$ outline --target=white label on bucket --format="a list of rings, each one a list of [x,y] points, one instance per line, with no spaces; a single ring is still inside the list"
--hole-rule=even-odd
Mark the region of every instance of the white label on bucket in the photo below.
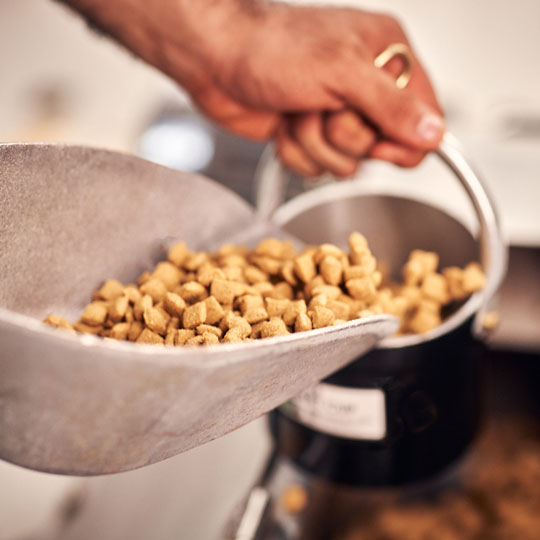
[[[332,435],[347,438],[366,440],[382,440],[386,434],[386,421],[385,396],[382,390],[374,388],[350,388],[321,383],[305,391],[284,406],[284,410],[302,423],[319,431]]]

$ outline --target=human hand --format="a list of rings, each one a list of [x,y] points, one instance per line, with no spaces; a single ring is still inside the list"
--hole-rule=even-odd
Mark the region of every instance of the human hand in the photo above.
[[[401,68],[399,59],[392,60],[384,70],[374,68],[374,58],[390,44],[398,42],[411,46],[400,26],[392,17],[353,9],[304,7],[275,3],[260,3],[255,0],[222,0],[217,3],[210,0],[161,0],[141,6],[141,17],[130,25],[102,0],[73,0],[90,5],[102,4],[100,13],[108,9],[108,18],[116,20],[108,28],[133,51],[177,80],[191,95],[196,104],[213,120],[234,133],[260,140],[275,138],[278,154],[289,167],[306,176],[316,176],[326,171],[338,176],[350,176],[362,158],[369,157],[382,159],[404,166],[417,165],[427,151],[437,147],[445,130],[440,109],[428,78],[416,56],[412,52],[412,77],[407,89],[397,89],[394,78]],[[131,13],[142,0],[115,0],[116,12],[123,13],[117,6],[122,3]]]

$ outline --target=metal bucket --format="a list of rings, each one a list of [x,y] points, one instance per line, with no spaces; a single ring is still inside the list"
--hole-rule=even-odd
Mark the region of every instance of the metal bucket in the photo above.
[[[350,232],[356,230],[365,234],[376,257],[394,268],[401,268],[409,252],[418,248],[439,252],[441,266],[462,265],[479,259],[486,273],[486,287],[471,297],[436,329],[423,334],[385,338],[374,351],[287,403],[271,416],[271,427],[278,451],[290,457],[303,468],[331,481],[356,485],[394,485],[418,481],[439,473],[463,453],[477,430],[481,405],[481,358],[483,318],[492,303],[506,269],[506,250],[496,213],[481,181],[465,159],[456,141],[447,134],[437,153],[459,180],[472,204],[477,218],[477,240],[470,224],[446,211],[444,207],[427,204],[422,194],[409,192],[405,182],[401,185],[384,181],[332,183],[300,195],[281,205],[288,175],[268,152],[259,167],[259,211],[266,216],[270,215],[284,229],[307,243],[331,242],[343,246]]]

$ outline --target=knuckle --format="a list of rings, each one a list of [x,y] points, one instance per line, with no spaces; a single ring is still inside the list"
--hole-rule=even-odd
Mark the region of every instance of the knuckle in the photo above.
[[[328,122],[326,131],[326,135],[329,141],[336,147],[348,153],[359,156],[365,155],[373,145],[375,141],[375,134],[359,120],[350,116],[341,116],[331,117]]]

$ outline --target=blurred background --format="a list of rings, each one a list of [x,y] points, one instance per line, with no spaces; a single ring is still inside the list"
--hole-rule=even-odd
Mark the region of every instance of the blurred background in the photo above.
[[[225,184],[250,201],[254,200],[253,177],[264,146],[229,135],[209,124],[192,109],[184,93],[173,82],[135,58],[108,39],[89,30],[82,20],[52,0],[0,0],[0,141],[58,141],[99,146],[137,154],[175,168],[201,172]],[[537,309],[540,230],[540,72],[538,68],[540,4],[537,0],[493,1],[364,0],[339,3],[389,12],[398,15],[432,76],[447,115],[448,126],[460,138],[484,174],[500,210],[507,237],[515,248],[520,261],[531,261],[530,286],[508,296],[511,303],[525,298],[529,310]],[[106,477],[86,479],[62,477],[27,471],[0,461],[0,540],[67,538],[149,538],[216,539],[228,517],[255,480],[271,448],[264,418],[219,440],[143,470]],[[515,334],[515,327],[530,324],[527,350],[539,353],[536,311],[524,321],[513,318],[502,331],[502,342]],[[430,187],[432,175],[429,167],[413,173],[420,186]]]

